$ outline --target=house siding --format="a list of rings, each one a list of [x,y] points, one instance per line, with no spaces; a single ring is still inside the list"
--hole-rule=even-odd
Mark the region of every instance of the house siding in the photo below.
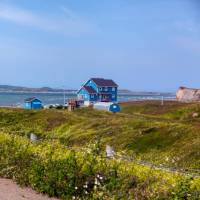
[[[40,100],[36,99],[30,102],[25,102],[24,107],[26,109],[41,109],[42,107],[42,102]]]
[[[25,102],[24,107],[26,109],[31,109],[32,107],[31,102]]]
[[[87,81],[85,85],[88,86],[92,87],[93,89],[97,91],[98,87],[97,86],[94,82],[95,81],[90,80],[88,81]]]
[[[114,86],[112,87],[108,85],[107,87],[101,87],[97,86],[95,82],[91,79],[89,80],[88,80],[78,92],[78,94],[77,92],[79,99],[81,96],[84,101],[88,101],[92,103],[95,102],[104,101],[113,102],[117,102],[118,92],[118,87]],[[98,94],[89,94],[89,93],[84,87],[84,86],[88,86],[93,88],[97,93]],[[112,89],[115,88],[115,90]]]
[[[35,101],[32,101],[32,109],[41,109],[42,108],[42,104],[41,101],[37,100],[33,100]]]
[[[86,91],[88,90],[85,90],[83,87],[78,93],[78,95],[81,99],[82,97],[84,101],[97,101],[97,94],[90,94]]]
[[[117,97],[118,91],[117,87],[98,87],[98,93],[101,94],[109,94],[110,95],[110,99],[109,100],[113,102],[117,102]],[[113,88],[115,88],[115,91],[113,91]]]

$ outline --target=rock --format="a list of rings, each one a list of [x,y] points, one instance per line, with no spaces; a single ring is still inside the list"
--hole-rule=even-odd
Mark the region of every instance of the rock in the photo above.
[[[107,145],[106,146],[106,154],[107,158],[111,158],[115,156],[115,152],[111,146]]]
[[[177,100],[181,102],[191,102],[200,101],[200,89],[195,89],[183,87],[180,87],[177,92],[176,95]]]
[[[193,112],[192,117],[195,118],[199,117],[199,114],[198,113],[194,113]]]
[[[36,142],[38,139],[37,135],[36,135],[33,133],[30,134],[30,139],[32,142]]]

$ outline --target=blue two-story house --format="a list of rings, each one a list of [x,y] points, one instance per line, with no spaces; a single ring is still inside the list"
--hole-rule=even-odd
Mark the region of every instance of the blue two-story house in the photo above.
[[[83,100],[85,105],[89,105],[93,104],[97,102],[117,102],[118,88],[118,86],[113,80],[100,78],[90,78],[86,83],[82,85],[81,89],[77,92],[78,98],[79,100]]]

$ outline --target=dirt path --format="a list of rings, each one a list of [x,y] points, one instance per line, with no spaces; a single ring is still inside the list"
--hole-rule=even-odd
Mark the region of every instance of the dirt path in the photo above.
[[[57,200],[59,199],[51,198],[50,198],[41,194],[36,193],[36,192],[29,188],[21,188],[11,180],[5,179],[0,178],[0,200]]]

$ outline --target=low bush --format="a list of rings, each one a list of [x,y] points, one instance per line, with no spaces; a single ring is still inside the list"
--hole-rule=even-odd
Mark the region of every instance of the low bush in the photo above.
[[[34,189],[42,193],[46,193],[50,196],[60,197],[62,199],[137,199],[169,199],[175,197],[182,199],[182,194],[187,194],[188,199],[193,199],[192,195],[199,189],[193,183],[178,175],[174,175],[150,169],[146,167],[139,166],[121,160],[107,159],[101,153],[101,145],[98,143],[93,144],[86,148],[81,152],[79,151],[69,150],[58,142],[50,142],[32,143],[28,140],[22,137],[9,135],[1,133],[0,136],[0,176],[4,177],[11,178],[19,184],[23,186],[30,186]],[[179,182],[183,184],[178,185]]]

